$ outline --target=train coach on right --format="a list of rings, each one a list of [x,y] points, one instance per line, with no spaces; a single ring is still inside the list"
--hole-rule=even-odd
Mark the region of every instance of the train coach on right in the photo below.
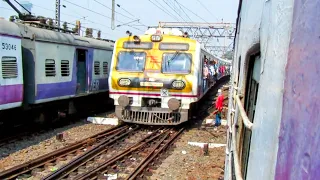
[[[225,179],[269,180],[274,179],[285,180],[289,179],[300,180],[320,178],[320,130],[320,83],[319,79],[320,75],[320,0],[307,1],[303,0],[254,0],[244,1],[240,0],[239,4],[232,77],[229,98],[228,124],[229,128],[228,141],[226,150]]]

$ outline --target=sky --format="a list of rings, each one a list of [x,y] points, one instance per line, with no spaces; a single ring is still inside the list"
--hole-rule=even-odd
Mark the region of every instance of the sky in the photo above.
[[[83,27],[88,27],[101,30],[102,34],[101,33],[102,38],[115,40],[121,37],[126,36],[125,32],[128,30],[135,34],[143,34],[146,30],[148,26],[157,26],[159,21],[166,22],[177,22],[177,20],[181,22],[193,20],[191,22],[206,22],[215,23],[222,22],[235,23],[237,14],[238,0],[115,0],[116,4],[120,5],[120,8],[116,5],[115,22],[115,26],[122,25],[112,30],[111,27],[111,19],[112,13],[110,9],[112,6],[112,0],[61,0],[59,4],[67,6],[65,8],[61,6],[61,21],[65,21],[74,24],[76,20],[80,20]],[[31,9],[33,15],[55,18],[55,6],[56,0],[22,0],[24,1],[28,1],[33,4],[32,11]],[[10,15],[18,15],[5,1],[0,0],[0,17],[4,17],[5,19],[9,19]],[[139,22],[131,22],[140,18]],[[96,36],[97,31],[93,31],[93,35]],[[21,8],[11,0],[20,10]],[[126,24],[131,26],[124,25]]]

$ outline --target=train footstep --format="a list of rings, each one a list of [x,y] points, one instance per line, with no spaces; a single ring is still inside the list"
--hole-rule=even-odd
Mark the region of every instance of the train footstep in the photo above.
[[[203,148],[204,146],[204,144],[208,144],[208,147],[211,148],[222,147],[226,146],[226,144],[222,144],[212,143],[208,143],[194,142],[188,142],[189,145],[193,146],[197,146]]]
[[[205,122],[205,124],[213,124],[215,120],[216,119],[206,119]],[[226,126],[227,124],[227,120],[222,119],[221,121],[221,125]]]
[[[119,123],[119,122],[118,118],[114,118],[98,117],[89,117],[88,116],[87,121],[91,122],[95,124],[111,125],[118,125]]]

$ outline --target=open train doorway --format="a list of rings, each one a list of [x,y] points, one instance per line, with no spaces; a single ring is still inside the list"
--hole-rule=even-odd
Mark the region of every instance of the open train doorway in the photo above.
[[[87,88],[86,78],[87,76],[86,63],[87,55],[87,51],[82,49],[77,49],[76,54],[77,52],[77,94],[85,93]]]
[[[257,100],[259,88],[260,76],[261,62],[260,53],[258,53],[251,56],[250,57],[249,61],[249,65],[247,73],[246,89],[245,104],[245,109],[249,119],[253,124],[254,122],[254,118]],[[248,128],[244,128],[243,135],[243,142],[241,158],[242,166],[242,174],[244,175],[244,179],[246,179],[248,162],[249,160],[249,156],[251,140],[251,132]]]

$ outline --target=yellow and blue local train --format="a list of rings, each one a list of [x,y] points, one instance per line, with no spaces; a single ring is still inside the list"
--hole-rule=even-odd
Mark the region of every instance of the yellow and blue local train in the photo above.
[[[128,36],[118,39],[115,44],[111,65],[109,80],[110,98],[114,99],[114,103],[116,107],[116,116],[122,121],[141,124],[160,125],[176,125],[186,121],[190,118],[192,107],[199,101],[212,85],[204,77],[203,72],[204,60],[213,60],[214,56],[205,50],[200,43],[195,40],[185,37],[181,31],[173,29],[162,29],[150,28],[144,35],[138,36],[133,36],[128,32]]]

